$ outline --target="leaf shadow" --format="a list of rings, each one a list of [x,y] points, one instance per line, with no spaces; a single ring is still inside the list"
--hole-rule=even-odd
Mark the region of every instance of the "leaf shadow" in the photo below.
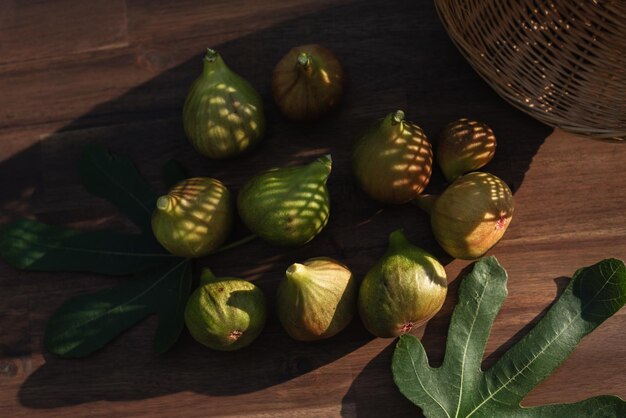
[[[410,205],[386,206],[372,200],[359,190],[351,175],[351,146],[371,121],[401,107],[409,119],[421,125],[431,141],[445,124],[459,117],[473,117],[490,123],[498,138],[498,154],[485,169],[499,176],[515,190],[521,183],[533,157],[551,130],[500,100],[463,59],[440,26],[432,3],[391,0],[381,15],[378,1],[365,0],[312,13],[216,46],[232,68],[258,88],[266,106],[268,136],[256,150],[229,161],[209,161],[194,151],[185,138],[180,115],[189,84],[199,75],[205,45],[198,45],[198,55],[164,72],[115,99],[99,105],[38,144],[0,162],[0,177],[13,179],[0,192],[0,223],[25,214],[53,224],[73,224],[129,230],[129,224],[109,205],[82,190],[76,169],[81,149],[87,144],[104,144],[110,151],[130,156],[153,185],[159,182],[161,164],[171,157],[183,162],[189,173],[219,178],[235,193],[254,174],[269,167],[301,165],[320,154],[332,152],[334,168],[328,182],[332,205],[329,224],[315,240],[300,249],[284,250],[255,241],[238,251],[199,261],[220,274],[251,279],[264,290],[271,308],[278,281],[289,264],[322,254],[346,263],[360,279],[385,249],[389,232],[403,227],[411,241],[437,256],[445,266],[452,260],[434,241],[428,218]],[[65,360],[44,353],[46,363],[26,378],[18,393],[21,404],[33,408],[50,408],[106,400],[134,400],[188,391],[215,396],[228,396],[249,393],[294,380],[346,356],[373,339],[355,319],[349,328],[332,339],[313,344],[295,343],[281,330],[276,316],[270,313],[266,330],[247,350],[222,354],[202,348],[185,331],[178,344],[164,356],[153,355],[151,349],[155,318],[127,332],[104,349],[85,360]],[[341,107],[319,123],[306,125],[290,122],[280,116],[270,94],[268,79],[275,62],[295,43],[322,43],[338,54],[349,76],[349,85]],[[403,402],[389,378],[390,348],[374,358],[352,384],[346,399],[356,402],[357,410],[369,413],[369,398],[377,399],[379,411],[392,399]],[[40,330],[55,307],[71,294],[52,291],[56,284],[42,280],[31,306],[43,306],[31,328]],[[448,296],[443,310],[428,324],[423,342],[427,349],[442,345],[454,300]],[[440,170],[435,166],[429,189],[435,192],[446,185]],[[248,235],[244,225],[236,220],[233,237]],[[371,383],[380,369],[386,370],[380,389]],[[78,276],[68,276],[66,289],[81,285]],[[29,352],[39,352],[39,336],[34,335]],[[13,338],[2,351],[6,353],[23,338]],[[99,286],[109,285],[103,278]],[[379,390],[382,396],[370,396]]]

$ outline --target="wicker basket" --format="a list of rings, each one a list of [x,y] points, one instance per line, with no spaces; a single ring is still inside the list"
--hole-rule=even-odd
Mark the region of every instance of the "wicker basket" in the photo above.
[[[548,125],[561,128],[572,133],[589,135],[598,138],[626,139],[626,0],[435,0],[437,11],[449,35],[477,72],[504,98],[515,106]]]

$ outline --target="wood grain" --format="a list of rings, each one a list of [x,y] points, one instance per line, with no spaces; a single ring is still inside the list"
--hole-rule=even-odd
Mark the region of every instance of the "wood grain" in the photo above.
[[[77,158],[86,143],[100,143],[133,159],[142,173],[161,191],[160,164],[173,157],[183,162],[191,174],[218,177],[236,192],[251,175],[266,167],[301,164],[323,153],[332,152],[334,165],[329,184],[333,209],[329,225],[314,241],[302,248],[283,251],[255,241],[240,250],[199,261],[198,265],[210,265],[216,273],[253,279],[273,302],[277,284],[289,263],[323,255],[339,258],[361,278],[384,250],[389,232],[403,227],[413,242],[436,254],[445,265],[452,284],[443,310],[419,332],[434,365],[440,364],[460,274],[469,263],[450,259],[435,243],[426,217],[411,206],[390,207],[375,203],[358,190],[350,173],[350,150],[354,141],[373,120],[400,107],[433,138],[446,123],[462,116],[480,118],[495,128],[499,150],[487,169],[506,180],[515,192],[516,214],[504,240],[492,251],[509,271],[509,295],[495,323],[485,354],[486,368],[533,326],[576,269],[610,256],[626,259],[626,201],[622,191],[626,170],[626,146],[575,137],[551,130],[510,107],[486,86],[459,55],[442,28],[430,3],[393,0],[384,4],[373,1],[200,2],[122,1],[86,5],[76,0],[56,2],[2,2],[0,38],[0,224],[24,216],[81,228],[133,228],[107,203],[84,192],[77,174]],[[357,320],[333,339],[309,345],[289,340],[272,313],[266,330],[250,348],[234,353],[214,353],[194,342],[186,331],[172,351],[160,357],[150,351],[156,319],[150,318],[86,360],[62,360],[44,352],[41,342],[47,319],[66,298],[104,288],[123,280],[82,274],[18,272],[0,262],[0,416],[164,416],[345,417],[412,416],[417,411],[394,387],[389,368],[394,341],[372,338]],[[201,69],[201,55],[207,46],[218,48],[231,68],[248,79],[264,96],[270,133],[256,152],[227,162],[212,162],[195,153],[184,137],[179,113],[189,85]],[[273,65],[291,46],[313,42],[329,46],[342,59],[350,79],[346,97],[337,113],[315,125],[297,125],[281,118],[268,92]],[[574,401],[601,394],[626,395],[623,334],[626,329],[626,312],[620,312],[587,338],[561,368],[528,396],[524,405]],[[436,193],[444,187],[442,175],[436,170],[429,190]],[[246,228],[238,221],[233,236],[244,236]]]
[[[93,51],[117,48],[128,44],[127,34],[128,26],[125,0],[95,0],[88,2],[80,2],[73,0],[56,0],[52,2],[26,1],[27,2],[8,0],[0,2],[0,64],[29,61],[36,61],[47,58],[71,54],[80,54]]]

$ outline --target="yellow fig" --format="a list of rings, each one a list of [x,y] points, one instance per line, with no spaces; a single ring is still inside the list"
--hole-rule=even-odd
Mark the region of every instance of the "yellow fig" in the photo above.
[[[332,337],[345,328],[351,321],[356,310],[356,300],[358,289],[357,283],[350,270],[343,264],[330,258],[322,257],[310,259],[302,263],[294,263],[286,271],[285,276],[278,288],[276,304],[278,317],[285,330],[292,338],[302,341],[313,341]]]
[[[233,208],[230,193],[224,184],[213,178],[197,177],[185,180],[175,185],[168,193],[158,199],[152,218],[152,228],[157,241],[171,253],[180,257],[193,258],[200,257],[208,254],[222,245],[228,237],[232,226],[233,218]]]

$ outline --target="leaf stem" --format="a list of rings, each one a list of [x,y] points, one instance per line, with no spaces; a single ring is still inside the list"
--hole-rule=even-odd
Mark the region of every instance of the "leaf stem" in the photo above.
[[[233,242],[229,244],[223,246],[210,253],[209,255],[213,255],[225,252],[243,245],[257,238],[258,238],[258,236],[254,234],[245,237],[239,240]]]

